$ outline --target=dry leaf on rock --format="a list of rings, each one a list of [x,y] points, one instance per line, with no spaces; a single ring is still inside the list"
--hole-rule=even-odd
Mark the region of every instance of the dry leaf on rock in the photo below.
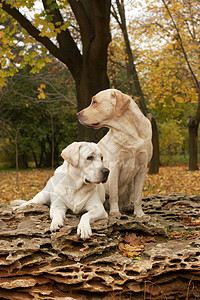
[[[182,230],[180,231],[175,231],[168,234],[169,238],[171,239],[180,240],[184,239],[185,240],[189,240],[197,238],[200,236],[200,231],[195,231],[189,232]]]
[[[190,216],[186,216],[182,214],[180,216],[182,217],[183,223],[184,225],[189,226],[199,226],[200,224],[200,217],[196,219],[192,219],[192,217]]]
[[[143,236],[139,236],[134,233],[126,233],[125,237],[124,238],[124,242],[119,243],[118,247],[121,252],[122,252],[124,256],[128,257],[133,258],[140,256],[144,250],[144,245],[146,242],[155,241],[154,237],[148,237],[150,236],[145,237]]]
[[[119,243],[118,248],[119,246],[119,250],[124,254],[122,255],[128,257],[133,258],[140,255],[144,249],[144,245],[131,246],[131,245],[123,243]]]

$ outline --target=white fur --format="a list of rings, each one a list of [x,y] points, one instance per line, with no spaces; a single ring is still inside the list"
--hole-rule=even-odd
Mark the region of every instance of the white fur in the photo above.
[[[17,207],[22,209],[30,203],[45,204],[50,203],[50,216],[52,220],[50,230],[54,231],[63,226],[66,210],[71,209],[75,214],[85,212],[81,218],[78,226],[77,233],[82,239],[86,239],[90,237],[92,233],[90,223],[99,219],[107,218],[107,214],[104,208],[103,204],[105,200],[105,191],[102,182],[106,180],[102,173],[102,169],[105,168],[102,161],[102,154],[97,144],[93,143],[79,142],[75,142],[64,149],[61,155],[65,160],[62,165],[55,170],[54,176],[51,177],[42,191],[37,194],[32,200],[20,202],[20,200],[13,201],[11,205],[21,205]],[[87,159],[92,156],[92,160]]]
[[[137,217],[141,217],[145,214],[142,209],[142,192],[145,180],[147,167],[152,155],[152,144],[151,140],[152,136],[151,122],[142,113],[137,105],[132,98],[115,89],[108,89],[100,92],[94,96],[89,107],[85,108],[77,114],[80,122],[84,125],[91,126],[97,129],[103,127],[107,127],[111,130],[102,138],[98,144],[104,156],[105,161],[110,171],[110,175],[105,187],[106,192],[109,196],[110,214],[119,215],[119,208],[123,208],[132,209],[132,200],[134,196],[133,204],[134,213]]]

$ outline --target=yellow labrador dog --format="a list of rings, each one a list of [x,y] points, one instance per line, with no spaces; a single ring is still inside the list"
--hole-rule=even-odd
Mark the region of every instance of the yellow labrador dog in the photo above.
[[[107,180],[110,171],[104,167],[102,154],[97,144],[84,142],[74,142],[63,150],[61,154],[64,160],[64,163],[56,169],[54,175],[49,180],[43,190],[36,195],[31,201],[14,200],[11,204],[12,206],[20,204],[19,201],[22,203],[18,208],[22,208],[31,203],[44,204],[50,203],[50,216],[52,220],[50,230],[54,231],[60,228],[64,223],[64,219],[67,209],[71,209],[75,213],[85,212],[82,216],[78,226],[77,233],[82,239],[86,239],[90,237],[92,233],[90,223],[96,220],[107,218],[107,214],[104,208],[103,204],[105,200],[105,190],[103,185]]]
[[[104,159],[110,171],[109,179],[106,185],[106,192],[109,196],[110,214],[119,214],[119,208],[124,207],[130,208],[132,206],[131,201],[134,196],[133,202],[134,214],[139,217],[144,215],[142,208],[142,191],[146,175],[147,165],[151,158],[152,154],[152,141],[151,143],[152,134],[151,123],[142,113],[132,98],[116,89],[108,89],[100,92],[93,97],[90,106],[84,109],[77,114],[79,121],[84,125],[93,127],[97,129],[101,127],[106,127],[110,128],[109,132],[102,138],[98,144],[104,156]]]

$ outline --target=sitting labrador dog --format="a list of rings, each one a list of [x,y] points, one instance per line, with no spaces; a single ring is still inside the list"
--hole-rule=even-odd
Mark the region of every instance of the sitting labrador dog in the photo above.
[[[76,214],[87,211],[81,217],[77,230],[77,234],[83,239],[89,238],[92,234],[90,223],[96,220],[103,219],[108,217],[103,205],[105,198],[105,190],[103,185],[107,180],[110,171],[104,167],[102,154],[97,144],[84,142],[74,142],[64,149],[61,154],[64,160],[63,164],[56,169],[54,175],[49,180],[43,190],[36,195],[31,201],[16,200],[11,203],[12,206],[20,204],[23,201],[23,203],[17,207],[21,209],[31,203],[42,204],[50,204],[50,216],[52,220],[50,228],[51,231],[55,231],[63,226],[65,214],[68,208]]]
[[[120,215],[119,209],[123,208],[126,210],[130,210],[134,209],[134,213],[137,217],[141,217],[145,214],[142,209],[142,192],[146,175],[147,165],[152,156],[152,132],[150,120],[144,116],[137,105],[131,97],[115,89],[107,89],[96,94],[92,99],[90,106],[77,113],[77,117],[82,125],[91,126],[97,129],[101,127],[106,127],[110,128],[108,133],[102,138],[98,144],[102,152],[110,172],[109,178],[106,184],[106,192],[109,196],[110,214]],[[134,197],[133,204],[131,202]]]

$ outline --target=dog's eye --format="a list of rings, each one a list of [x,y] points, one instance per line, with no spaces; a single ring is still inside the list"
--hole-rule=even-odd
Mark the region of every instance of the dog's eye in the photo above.
[[[88,155],[87,160],[93,160],[94,158],[94,156],[89,156]]]
[[[101,156],[101,161],[103,161],[103,156]]]
[[[95,100],[94,99],[92,103],[95,104],[98,102]]]

